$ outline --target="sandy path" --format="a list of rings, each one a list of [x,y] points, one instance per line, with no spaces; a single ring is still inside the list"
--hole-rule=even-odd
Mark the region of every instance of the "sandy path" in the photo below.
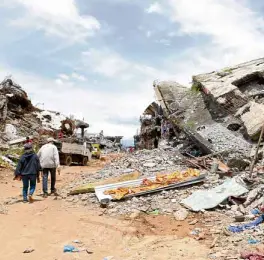
[[[145,260],[143,259],[156,260],[160,259],[169,260],[192,260],[190,259],[202,260],[207,259],[208,251],[206,247],[195,240],[188,237],[190,227],[186,225],[172,222],[171,218],[161,217],[153,218],[152,232],[148,232],[145,222],[136,220],[132,222],[129,220],[108,218],[107,216],[101,216],[100,212],[96,211],[92,212],[83,207],[73,207],[61,200],[54,200],[54,196],[47,199],[38,201],[32,204],[16,203],[8,207],[8,214],[0,214],[0,240],[1,248],[0,259],[7,260],[34,260],[38,259],[42,260],[66,260],[81,259],[102,260],[107,256],[114,256],[113,260]],[[0,202],[9,197],[15,197],[19,198],[21,191],[21,183],[12,181],[12,176],[10,172],[0,172]],[[93,172],[102,166],[99,165],[87,167],[73,167],[64,169],[61,176],[58,176],[58,186],[62,186],[78,176],[82,172]],[[94,252],[90,255],[85,251],[77,253],[63,253],[63,246],[69,244],[74,244],[72,241],[77,239],[83,243],[75,246]],[[23,254],[23,251],[28,248],[33,248],[35,251],[29,254]],[[148,218],[147,223],[151,222],[152,218]],[[38,187],[38,193],[40,193],[40,187]],[[171,230],[177,230],[173,232],[167,232]],[[154,231],[160,232],[161,236]]]

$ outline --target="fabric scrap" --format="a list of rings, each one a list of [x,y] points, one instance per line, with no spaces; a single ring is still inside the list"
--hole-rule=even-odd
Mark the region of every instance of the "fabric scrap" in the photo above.
[[[264,254],[263,254],[259,252],[243,252],[241,253],[241,257],[242,259],[255,260],[264,260]]]
[[[245,224],[237,226],[229,226],[228,230],[234,233],[238,233],[243,232],[243,231],[248,229],[252,229],[264,222],[264,215],[260,215],[262,216],[258,217],[255,221]]]

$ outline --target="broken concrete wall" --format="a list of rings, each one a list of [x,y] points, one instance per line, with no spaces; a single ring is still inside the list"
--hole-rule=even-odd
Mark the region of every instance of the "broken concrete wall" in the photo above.
[[[264,122],[264,76],[264,59],[259,59],[226,68],[220,71],[215,71],[210,73],[198,75],[193,77],[194,85],[195,86],[201,89],[207,99],[211,99],[214,103],[222,108],[223,113],[222,118],[224,118],[228,115],[237,119],[240,120],[241,124],[244,128],[244,133],[248,135],[251,139],[256,140],[261,128],[261,127]]]
[[[167,118],[172,122],[174,126],[179,127],[186,135],[190,145],[194,144],[194,147],[198,147],[202,153],[206,154],[206,153],[226,151],[238,151],[242,153],[249,154],[251,148],[251,144],[245,140],[240,132],[230,131],[228,127],[231,129],[236,127],[240,122],[235,121],[233,116],[230,116],[230,112],[222,115],[221,114],[222,120],[217,120],[218,116],[216,116],[226,110],[222,108],[221,104],[217,104],[211,100],[204,97],[204,93],[199,91],[196,89],[191,89],[174,82],[165,81],[154,84],[155,93],[163,108]]]
[[[158,147],[159,140],[161,139],[161,127],[163,111],[160,105],[159,105],[155,102],[153,102],[147,107],[140,118],[140,125],[141,123],[140,131],[139,135],[135,136],[135,144],[138,149],[153,149]]]
[[[154,89],[157,97],[160,102],[166,116],[170,121],[173,125],[176,128],[180,128],[188,137],[190,139],[201,149],[203,153],[211,153],[213,150],[212,145],[195,130],[199,125],[207,122],[211,120],[211,116],[208,110],[204,109],[205,105],[201,94],[197,91],[193,91],[175,82],[167,81],[154,83]],[[177,130],[175,129],[175,133]]]

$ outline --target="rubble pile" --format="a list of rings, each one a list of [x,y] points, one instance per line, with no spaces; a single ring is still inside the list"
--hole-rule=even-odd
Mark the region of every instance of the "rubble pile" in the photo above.
[[[140,148],[151,149],[159,146],[154,144],[155,136],[159,143],[162,139],[174,139],[173,145],[182,144],[186,146],[191,143],[195,149],[199,149],[200,153],[205,154],[232,149],[241,153],[247,156],[252,147],[252,143],[258,139],[264,119],[262,115],[264,110],[264,91],[263,93],[264,81],[263,75],[264,69],[264,59],[260,59],[205,74],[198,75],[193,77],[193,85],[191,89],[176,82],[168,81],[154,82],[154,89],[156,97],[160,104],[161,108],[155,102],[148,106],[141,119],[141,133],[135,137],[136,145]],[[183,133],[187,137],[183,140],[179,140],[179,135]],[[160,135],[154,133],[156,129],[160,129]]]
[[[163,191],[146,195],[115,201],[111,201],[103,211],[103,213],[112,216],[128,216],[133,219],[138,217],[140,214],[157,215],[161,214],[170,215],[177,221],[189,221],[194,229],[190,235],[199,240],[202,235],[202,228],[197,228],[196,222],[207,230],[207,235],[213,238],[209,259],[226,259],[231,255],[238,255],[241,248],[244,248],[255,241],[263,241],[263,227],[260,225],[243,231],[238,233],[233,233],[228,230],[231,226],[242,225],[240,218],[247,224],[263,214],[260,210],[256,211],[263,203],[264,182],[262,178],[263,167],[258,165],[254,170],[255,178],[253,182],[248,179],[248,172],[244,171],[237,171],[232,168],[230,170],[226,165],[227,173],[226,177],[219,174],[219,170],[214,172],[210,169],[207,171],[200,169],[201,173],[207,173],[206,180],[202,183],[185,187]],[[99,171],[92,175],[83,173],[80,180],[77,180],[60,191],[62,198],[75,207],[76,206],[82,205],[89,209],[100,209],[100,204],[94,192],[89,192],[84,194],[68,195],[77,186],[89,183],[97,182],[110,177],[118,177],[128,173],[137,172],[141,173],[140,178],[147,178],[154,176],[158,173],[169,173],[177,171],[186,170],[189,166],[186,162],[186,158],[180,154],[177,148],[168,147],[165,149],[142,150],[132,153],[128,153],[123,156],[116,159]],[[209,195],[211,200],[220,196],[221,192],[226,192],[227,188],[220,187],[231,181],[233,182],[228,193],[221,202],[216,204],[209,212],[205,209],[201,210],[204,221],[194,221],[195,217],[193,211],[186,207],[184,202],[197,192],[202,192],[206,194],[217,188],[216,195]],[[214,158],[208,155],[206,160],[210,160],[213,162],[217,159],[224,159],[225,155],[221,155]],[[198,204],[193,201],[195,205],[199,204],[203,204],[204,198],[200,195]],[[219,164],[219,169],[223,166]],[[236,188],[240,186],[240,191]],[[234,193],[234,197],[229,195]]]
[[[172,215],[176,220],[181,221],[186,219],[196,211],[203,212],[206,219],[203,224],[208,227],[209,234],[213,239],[209,259],[237,259],[228,257],[241,254],[238,250],[252,244],[257,244],[263,241],[263,228],[261,224],[264,220],[263,198],[264,184],[262,179],[263,169],[262,163],[258,160],[264,155],[262,147],[253,173],[254,178],[249,178],[249,168],[256,149],[255,143],[258,139],[264,120],[264,97],[263,86],[264,58],[254,61],[245,63],[218,71],[193,77],[193,85],[191,89],[177,83],[168,81],[154,82],[154,90],[160,105],[154,102],[147,107],[140,119],[141,125],[140,131],[134,138],[137,151],[111,163],[93,176],[84,174],[81,181],[72,184],[61,192],[64,199],[74,204],[82,204],[92,208],[101,206],[105,207],[104,213],[112,216],[123,215],[137,216],[141,213],[146,214],[165,214]],[[178,171],[184,171],[188,168],[195,168],[207,175],[203,183],[190,184],[186,187],[179,187],[139,196],[129,196],[118,201],[118,197],[113,197],[108,204],[103,204],[103,200],[98,201],[100,195],[92,193],[66,196],[75,186],[137,171],[141,174],[140,178],[154,178],[159,173],[172,173]],[[95,188],[96,193],[108,188],[108,193],[102,193],[105,197],[114,193],[110,186],[116,193],[125,189],[133,193],[131,186],[122,182],[117,184],[112,183]],[[199,237],[199,230],[195,229],[190,234]],[[138,183],[134,180],[130,183]]]
[[[84,135],[86,141],[92,143],[100,144],[100,146],[104,151],[106,153],[115,152],[120,150],[122,145],[121,146],[121,141],[123,137],[124,136],[105,136],[103,130],[99,133],[90,133],[86,132]]]
[[[115,177],[136,171],[140,173],[140,178],[144,178],[154,176],[158,173],[170,173],[182,170],[186,170],[188,167],[184,162],[183,157],[176,148],[165,149],[161,149],[145,150],[141,150],[131,154],[129,153],[119,159],[117,159],[95,174],[82,174],[82,179],[71,184],[62,191],[62,197],[69,201],[69,202],[85,204],[87,207],[91,202],[93,206],[98,206],[99,208],[98,200],[94,194],[82,194],[71,196],[68,194],[76,187],[85,184],[95,182],[102,179],[106,179],[110,177]],[[171,214],[175,213],[183,208],[179,205],[180,200],[190,195],[192,191],[197,190],[200,186],[194,186],[189,189],[182,189],[165,191],[143,197],[133,198],[131,200],[114,202],[111,203],[107,210],[110,215],[119,215],[130,214],[136,211],[152,211],[159,210],[160,213]],[[218,175],[208,177],[209,181],[204,184],[204,188],[209,188],[215,185],[223,182]]]
[[[52,111],[41,110],[33,106],[27,94],[20,85],[16,84],[11,78],[7,78],[0,83],[0,137],[1,149],[4,150],[8,149],[8,142],[15,140],[19,140],[28,136],[35,137],[39,138],[39,135],[53,135],[56,130],[60,129],[62,120],[66,120],[66,116],[60,114],[60,113]]]
[[[30,135],[36,132],[40,124],[39,120],[33,115],[37,109],[33,106],[25,91],[17,84],[10,78],[6,78],[5,80],[0,83],[0,133],[1,131],[0,138],[3,143],[10,140],[17,138],[20,136]]]

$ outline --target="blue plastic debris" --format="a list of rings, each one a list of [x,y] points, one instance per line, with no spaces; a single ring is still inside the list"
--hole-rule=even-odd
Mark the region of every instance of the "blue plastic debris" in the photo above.
[[[259,209],[258,209],[254,209],[250,212],[254,215],[262,214],[261,213]]]
[[[73,246],[71,245],[65,245],[63,251],[64,253],[69,252],[79,252],[79,250]]]
[[[261,242],[258,240],[252,239],[248,239],[248,243],[251,244],[257,244]]]
[[[262,215],[259,217],[254,221],[247,224],[242,225],[238,226],[229,226],[228,230],[234,233],[238,233],[243,232],[243,231],[248,229],[252,229],[261,224],[262,222],[263,224],[264,219],[264,215]]]

